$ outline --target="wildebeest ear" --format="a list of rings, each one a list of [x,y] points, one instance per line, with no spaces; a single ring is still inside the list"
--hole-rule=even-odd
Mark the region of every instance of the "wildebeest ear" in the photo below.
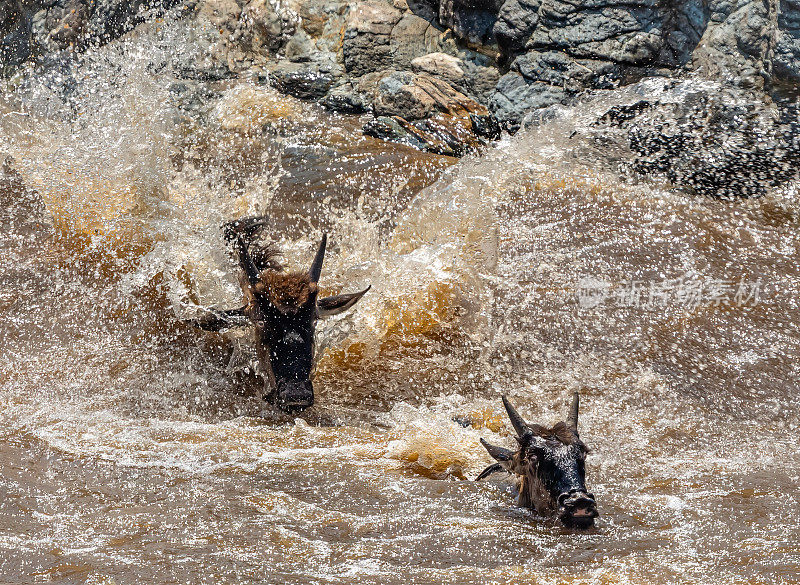
[[[365,293],[370,290],[371,285],[359,292],[321,298],[317,300],[317,313],[320,318],[324,318],[342,313],[356,304]]]
[[[494,464],[493,464],[482,471],[476,479],[478,481],[496,472],[504,471],[511,472],[509,465],[510,465],[514,452],[508,449],[490,444],[481,437],[480,442],[486,449],[492,458],[499,462]]]
[[[481,438],[480,440],[481,444],[486,448],[491,457],[500,462],[511,461],[514,452],[509,449],[493,445]]]

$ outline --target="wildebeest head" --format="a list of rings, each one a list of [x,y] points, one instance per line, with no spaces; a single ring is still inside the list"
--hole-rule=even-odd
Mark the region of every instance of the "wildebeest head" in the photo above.
[[[497,471],[507,471],[520,477],[519,505],[535,509],[541,514],[555,513],[566,526],[581,528],[591,527],[598,514],[594,496],[587,491],[585,484],[585,458],[588,451],[578,435],[578,418],[579,396],[576,391],[566,422],[560,422],[551,428],[526,423],[504,395],[502,399],[516,433],[519,449],[515,451],[492,445],[481,438],[481,442],[497,463],[488,467],[478,476],[479,480]]]
[[[328,235],[324,234],[308,271],[286,272],[277,261],[277,250],[272,246],[252,245],[247,242],[264,222],[257,220],[243,220],[225,225],[225,236],[234,245],[243,274],[240,280],[245,295],[246,305],[242,312],[255,325],[258,342],[257,350],[260,365],[266,378],[267,400],[286,412],[302,410],[314,404],[314,393],[311,379],[314,353],[314,331],[318,319],[341,313],[354,305],[370,288],[354,293],[322,298],[318,298],[318,283],[321,273]]]

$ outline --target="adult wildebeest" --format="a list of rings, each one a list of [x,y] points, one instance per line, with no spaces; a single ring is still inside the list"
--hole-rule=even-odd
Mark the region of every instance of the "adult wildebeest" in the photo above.
[[[576,391],[566,422],[559,422],[550,429],[536,424],[528,426],[504,395],[502,400],[517,436],[519,448],[516,452],[505,448],[492,445],[481,438],[481,442],[497,463],[489,466],[478,476],[477,481],[499,471],[506,471],[520,477],[518,505],[535,509],[539,514],[546,515],[555,513],[566,526],[580,528],[590,528],[598,514],[594,496],[587,491],[585,484],[585,458],[588,450],[579,437],[577,428],[578,418],[579,396]]]
[[[207,330],[219,331],[224,329],[251,325],[255,327],[257,339],[257,355],[264,380],[267,400],[285,412],[294,412],[310,407],[315,400],[311,378],[314,353],[314,330],[318,319],[341,313],[354,305],[371,287],[356,293],[318,298],[318,287],[327,241],[327,233],[323,236],[309,271],[287,272],[278,261],[279,252],[274,245],[260,242],[257,235],[266,222],[265,218],[248,218],[227,223],[223,227],[224,238],[234,247],[241,270],[240,283],[244,294],[245,306],[231,310],[206,310],[202,316],[190,323]]]

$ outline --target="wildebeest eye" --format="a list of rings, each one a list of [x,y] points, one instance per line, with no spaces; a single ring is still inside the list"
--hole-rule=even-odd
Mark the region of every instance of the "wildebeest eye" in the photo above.
[[[525,459],[535,463],[536,462],[541,459],[543,451],[542,446],[531,445],[523,451],[523,455]]]

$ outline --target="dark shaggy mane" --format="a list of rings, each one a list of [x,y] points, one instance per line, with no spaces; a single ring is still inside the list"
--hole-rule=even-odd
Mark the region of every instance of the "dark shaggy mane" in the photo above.
[[[269,241],[265,241],[261,238],[263,230],[267,223],[267,217],[250,217],[227,222],[222,226],[223,236],[226,241],[235,247],[236,238],[241,238],[245,245],[258,271],[271,270],[279,272],[284,269],[279,259],[281,255],[277,245]]]
[[[266,270],[277,272],[281,272],[285,269],[279,259],[281,255],[280,251],[277,245],[271,242],[264,242],[256,241],[249,245],[249,252],[254,264],[259,272]]]
[[[259,273],[258,282],[254,288],[257,293],[266,296],[272,305],[285,314],[295,314],[311,300],[317,291],[317,284],[311,282],[309,272],[286,272],[279,259],[281,255],[279,248],[275,243],[261,238],[267,219],[263,217],[252,217],[231,221],[223,225],[223,236],[232,246],[240,237],[246,247],[256,269]]]

